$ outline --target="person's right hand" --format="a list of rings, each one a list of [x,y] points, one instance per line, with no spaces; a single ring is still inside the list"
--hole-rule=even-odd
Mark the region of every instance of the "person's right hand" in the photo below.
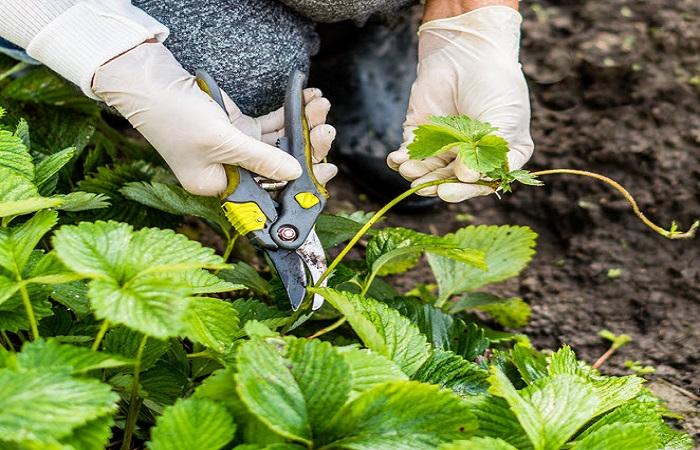
[[[237,165],[266,178],[282,181],[292,180],[301,176],[301,167],[293,157],[273,145],[284,133],[284,108],[258,118],[246,117],[229,97],[222,92],[229,116],[206,94],[197,85],[194,77],[183,68],[162,44],[145,43],[107,63],[96,71],[93,82],[94,93],[109,105],[114,107],[150,142],[165,160],[185,189],[194,194],[216,196],[223,192],[228,184],[223,164]],[[332,126],[324,124],[331,104],[317,89],[305,89],[304,94],[307,103],[306,113],[311,129],[311,143],[314,150],[314,172],[319,182],[325,185],[338,171],[332,164],[320,163],[329,151],[336,132]]]

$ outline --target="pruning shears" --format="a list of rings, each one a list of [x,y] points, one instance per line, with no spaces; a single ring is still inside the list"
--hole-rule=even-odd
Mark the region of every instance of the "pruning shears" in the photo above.
[[[227,218],[237,232],[249,238],[253,244],[267,253],[281,280],[289,297],[293,310],[298,310],[306,295],[307,286],[318,281],[327,268],[325,253],[314,228],[317,220],[324,208],[329,195],[325,188],[318,183],[312,171],[312,150],[310,140],[310,129],[306,118],[303,91],[306,76],[301,70],[294,70],[290,75],[285,102],[285,136],[279,139],[278,147],[293,156],[301,165],[304,173],[298,178],[285,184],[265,182],[239,166],[227,166],[228,188],[222,196],[222,207]],[[197,71],[197,83],[222,109],[226,109],[220,89],[214,79],[205,72]],[[323,298],[315,294],[311,310],[318,310],[323,304]]]

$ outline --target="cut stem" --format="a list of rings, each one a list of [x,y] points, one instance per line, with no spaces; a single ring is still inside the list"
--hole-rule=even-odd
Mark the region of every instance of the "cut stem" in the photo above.
[[[102,341],[107,331],[108,331],[110,327],[110,323],[106,318],[102,323],[100,328],[97,334],[94,342],[92,346],[92,350],[94,351],[98,351],[100,347]]]
[[[130,402],[126,420],[126,424],[124,434],[121,450],[130,450],[132,438],[134,433],[142,401],[138,394],[139,392],[140,374],[143,354],[148,338],[145,334],[139,345],[136,357],[136,361],[134,367],[134,373],[130,398]]]
[[[667,230],[659,226],[646,217],[646,216],[640,209],[635,199],[621,184],[610,178],[596,173],[573,169],[553,169],[534,172],[530,174],[538,177],[557,174],[568,174],[594,178],[607,184],[620,192],[631,206],[635,215],[648,227],[657,233],[669,239],[689,239],[694,237],[698,228],[700,225],[700,221],[696,221],[686,232],[679,232],[674,229]]]
[[[40,337],[37,323],[32,304],[31,303],[25,284],[20,282],[20,291],[26,314],[29,322],[32,335],[32,340],[36,340]]]
[[[362,238],[386,213],[403,200],[422,189],[447,183],[451,183],[460,182],[455,178],[446,179],[427,182],[412,188],[404,192],[392,200],[374,214],[367,223],[363,225],[345,247],[333,261],[315,284],[315,287],[320,287],[322,284],[337,267],[347,255]],[[320,330],[309,337],[309,339],[316,338],[336,329],[346,322],[346,317],[342,317],[334,323]],[[361,295],[364,296],[369,289],[374,277],[370,276],[365,282],[362,288]],[[479,181],[471,184],[484,184]]]

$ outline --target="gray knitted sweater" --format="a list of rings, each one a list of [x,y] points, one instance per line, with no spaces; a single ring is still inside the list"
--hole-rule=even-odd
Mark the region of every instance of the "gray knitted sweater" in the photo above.
[[[170,29],[170,36],[166,44],[187,70],[203,69],[209,72],[231,96],[244,112],[253,115],[263,114],[282,104],[286,80],[292,68],[308,69],[311,57],[318,51],[319,40],[314,30],[314,21],[332,22],[349,19],[361,22],[374,14],[382,14],[414,2],[414,0],[133,0],[133,4],[143,9]]]

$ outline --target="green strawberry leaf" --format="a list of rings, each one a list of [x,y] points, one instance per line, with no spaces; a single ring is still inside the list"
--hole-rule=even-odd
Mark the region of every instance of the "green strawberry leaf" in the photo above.
[[[478,428],[475,435],[479,437],[487,437],[504,440],[514,447],[520,450],[530,450],[533,448],[528,436],[507,402],[502,398],[488,394],[464,397],[465,403],[469,406],[469,410],[477,417]]]
[[[459,395],[464,396],[485,393],[488,387],[487,379],[489,375],[488,371],[474,364],[451,352],[435,349],[428,360],[413,374],[412,379],[423,382],[437,385],[443,388],[450,389]]]
[[[332,448],[348,448],[358,450],[393,450],[397,449],[432,450],[442,443],[470,436],[476,428],[476,421],[474,416],[459,398],[450,392],[430,385],[409,381],[397,381],[376,386],[372,389],[361,394],[337,412],[325,435],[321,437],[324,444]]]
[[[415,325],[395,310],[380,302],[354,294],[325,288],[309,290],[321,295],[332,305],[345,316],[352,327],[367,348],[389,358],[399,365],[404,372],[410,376],[417,370],[429,356],[429,346],[426,339]]]
[[[118,327],[109,331],[106,335],[103,342],[103,348],[105,352],[121,356],[128,359],[135,359],[137,355],[139,346],[143,337],[143,334],[125,327]],[[169,342],[152,338],[148,338],[141,360],[141,370],[146,371],[155,366],[156,362],[169,350],[170,346]]]
[[[594,432],[589,434],[583,439],[577,440],[571,448],[575,450],[594,450],[612,448],[623,448],[626,450],[656,450],[661,448],[657,435],[652,427],[643,424],[629,423],[627,424],[620,424],[608,425],[601,427]]]
[[[234,285],[217,283],[215,277],[201,269],[223,267],[222,260],[214,251],[169,230],[147,229],[136,231],[129,225],[115,222],[82,223],[76,226],[65,226],[56,232],[53,241],[58,256],[69,268],[82,275],[91,278],[88,294],[97,318],[107,319],[116,324],[122,324],[155,337],[173,337],[182,334],[186,327],[184,322],[190,296],[201,290],[208,292],[235,289]],[[212,289],[212,279],[219,288]]]
[[[70,212],[77,212],[108,208],[110,205],[109,198],[103,194],[99,194],[78,191],[63,195],[57,195],[53,197],[61,200],[61,204],[57,206],[59,210]]]
[[[41,211],[21,225],[11,228],[6,228],[0,229],[0,267],[4,268],[17,277],[22,277],[26,265],[34,249],[45,234],[49,232],[58,221],[58,214],[54,211]]]
[[[240,334],[240,327],[237,311],[232,304],[222,300],[213,298],[192,298],[189,302],[183,321],[185,325],[184,335],[194,341],[202,344],[220,353],[226,353]]]
[[[506,400],[530,439],[535,450],[543,450],[558,449],[565,443],[582,427],[598,413],[600,401],[594,390],[578,376],[562,375],[542,379],[518,393],[510,381],[499,369],[493,368],[491,372],[489,392]]]
[[[34,440],[42,442],[48,442],[68,436],[77,428],[106,414],[114,412],[116,408],[117,395],[113,393],[107,385],[95,380],[73,378],[65,373],[44,371],[40,372],[32,371],[17,372],[7,369],[0,369],[0,434],[4,440],[19,442],[26,440]]]
[[[483,123],[465,116],[449,116],[447,117],[429,117],[430,123],[418,126],[414,133],[414,140],[408,147],[409,154],[412,159],[422,159],[439,154],[454,148],[457,152],[459,160],[469,168],[483,174],[502,167],[507,164],[508,143],[502,138],[492,134],[496,129],[487,123]]]
[[[636,376],[614,377],[608,377],[602,376],[576,359],[576,356],[570,347],[565,346],[550,357],[548,368],[549,376],[564,375],[575,375],[586,381],[593,388],[600,400],[597,413],[602,414],[638,396],[641,392],[644,380]]]
[[[523,380],[529,385],[540,379],[548,375],[547,362],[545,355],[539,352],[528,345],[520,344],[516,344],[510,352],[510,361],[514,364]]]
[[[500,167],[507,161],[506,157],[509,150],[507,142],[503,138],[493,135],[488,135],[477,141],[463,143],[457,146],[458,156],[459,160],[469,168],[479,173],[485,174],[492,170]]]
[[[236,362],[238,372],[235,376],[238,394],[250,412],[272,430],[283,437],[309,445],[316,435],[325,429],[332,414],[346,402],[350,393],[351,382],[348,376],[349,368],[342,356],[328,343],[313,340],[272,338],[257,339],[242,344],[237,353]]]
[[[368,349],[362,349],[355,347],[341,347],[337,349],[347,364],[349,368],[350,377],[352,381],[352,398],[360,393],[368,390],[379,384],[385,383],[393,381],[407,380],[408,378],[401,370],[399,366],[388,358]]]
[[[441,445],[437,450],[519,450],[502,439],[478,437],[465,441],[456,441],[452,443]]]
[[[289,316],[283,312],[273,307],[254,299],[238,299],[231,304],[236,310],[241,324],[243,325],[247,322],[252,321],[257,321],[263,324],[273,330],[277,329],[285,325],[289,322]],[[242,337],[246,333],[239,333],[238,337]]]
[[[530,261],[534,253],[535,240],[537,235],[528,227],[505,226],[469,226],[458,231],[453,235],[449,235],[459,243],[460,247],[469,248],[483,252],[488,270],[484,270],[458,263],[451,259],[438,255],[429,255],[428,259],[439,286],[440,299],[446,299],[453,295],[477,289],[486,285],[505,280],[519,274]]]
[[[367,264],[372,274],[383,276],[404,272],[416,264],[422,253],[429,252],[435,254],[439,254],[456,261],[486,270],[487,269],[482,252],[460,247],[458,243],[452,239],[421,233],[404,228],[384,228],[377,232],[368,243],[366,253]]]
[[[361,210],[351,215],[332,215],[324,214],[319,217],[315,226],[315,230],[324,248],[328,249],[336,246],[345,241],[349,240],[359,231],[369,218],[365,216]],[[368,234],[372,234],[371,230]]]
[[[74,429],[71,435],[61,439],[61,443],[67,446],[72,450],[92,450],[106,448],[109,440],[112,435],[112,428],[114,424],[114,417],[110,414],[108,414],[90,421],[79,427]]]
[[[218,450],[223,448],[233,439],[236,429],[233,419],[225,407],[207,399],[190,398],[178,401],[175,405],[165,408],[161,417],[159,417],[151,433],[151,439],[147,447],[151,450]]]
[[[87,348],[58,343],[54,340],[45,341],[41,340],[29,343],[25,343],[17,357],[17,366],[23,370],[52,371],[59,371],[63,369],[75,374],[88,372],[93,370],[120,367],[132,365],[134,361],[115,355],[93,351]]]
[[[127,184],[135,182],[150,182],[164,178],[167,174],[162,168],[156,167],[142,161],[131,161],[124,163],[119,163],[109,167],[99,167],[97,171],[78,183],[78,190],[101,195],[108,197],[112,206],[106,209],[99,210],[86,215],[92,219],[111,220],[129,223],[137,227],[150,226],[164,227],[175,226],[181,222],[181,218],[154,208],[149,207],[125,197],[121,190]]]
[[[48,195],[52,194],[56,184],[58,172],[71,161],[75,155],[75,148],[71,147],[54,154],[47,156],[35,165],[35,177],[34,182],[41,195]]]
[[[174,215],[189,215],[201,218],[208,221],[216,226],[219,232],[226,236],[230,233],[231,225],[224,215],[220,201],[213,197],[204,197],[191,194],[179,186],[161,183],[153,182],[135,182],[127,183],[119,191],[125,198]]]

